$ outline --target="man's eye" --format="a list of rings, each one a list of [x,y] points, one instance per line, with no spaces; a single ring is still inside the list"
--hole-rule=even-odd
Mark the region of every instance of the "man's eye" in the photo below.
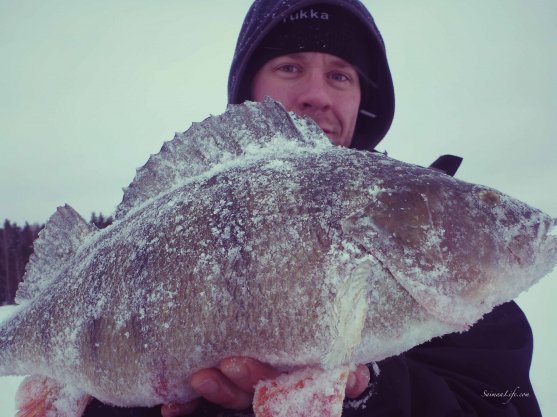
[[[350,76],[349,78],[346,74],[340,73],[332,73],[331,75],[330,73],[330,78],[334,80],[335,81],[342,81],[342,82],[346,81],[350,81]]]
[[[277,69],[282,72],[290,73],[294,73],[299,71],[297,67],[295,65],[291,64],[283,64],[285,65],[280,65]]]

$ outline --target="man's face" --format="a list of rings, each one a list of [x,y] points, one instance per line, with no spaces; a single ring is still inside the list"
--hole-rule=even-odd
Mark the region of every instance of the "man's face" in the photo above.
[[[361,96],[359,80],[356,69],[352,65],[340,58],[331,54],[316,52],[303,52],[276,57],[267,62],[255,75],[252,85],[252,99],[256,101],[262,101],[268,96],[280,102],[288,111],[292,111],[301,116],[310,116],[336,145],[349,146],[352,140],[356,124]]]

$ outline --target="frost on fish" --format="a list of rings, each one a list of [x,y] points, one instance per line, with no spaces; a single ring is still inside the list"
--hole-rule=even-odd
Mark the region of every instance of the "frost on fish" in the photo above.
[[[199,123],[194,123],[188,131],[176,134],[173,140],[165,142],[159,153],[151,156],[145,165],[139,169],[133,182],[126,188],[123,200],[116,210],[116,219],[123,217],[130,209],[154,197],[166,192],[174,186],[179,186],[202,174],[223,169],[228,164],[247,163],[253,158],[261,158],[265,153],[296,151],[303,144],[306,148],[331,146],[330,142],[315,124],[291,114],[289,118],[284,118],[284,111],[279,103],[269,100],[261,104],[249,103],[239,106],[228,106],[233,109],[217,117],[210,117]],[[269,163],[281,163],[281,159],[271,159]]]
[[[289,417],[293,416],[316,417],[332,417],[341,416],[349,367],[341,367],[325,371],[318,369],[307,368],[281,376],[273,380],[260,382],[256,385],[253,403],[253,407],[256,417]]]
[[[102,231],[91,227],[69,206],[59,208],[42,231],[18,294],[21,311],[0,327],[0,374],[38,374],[72,387],[70,402],[75,403],[76,391],[119,406],[145,406],[191,400],[195,395],[185,381],[197,369],[214,366],[227,356],[249,356],[287,371],[308,367],[332,370],[344,365],[376,361],[402,352],[433,337],[467,328],[497,305],[515,297],[552,269],[557,261],[557,239],[552,218],[492,189],[460,181],[439,172],[399,162],[379,154],[334,146],[312,122],[287,113],[278,103],[270,101],[231,106],[225,114],[207,119],[168,143],[138,171],[117,210],[116,222]]]

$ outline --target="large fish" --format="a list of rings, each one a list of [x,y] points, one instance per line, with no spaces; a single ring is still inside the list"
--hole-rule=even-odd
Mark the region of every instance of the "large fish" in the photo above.
[[[25,381],[20,392],[21,415],[35,415],[80,416],[90,396],[118,406],[144,406],[192,400],[196,395],[187,384],[188,376],[201,368],[213,367],[223,358],[236,355],[249,356],[292,373],[258,387],[255,408],[259,415],[296,415],[292,391],[310,392],[307,401],[332,404],[339,416],[347,368],[352,364],[373,362],[404,351],[435,336],[466,329],[495,306],[513,298],[553,269],[557,261],[557,237],[553,218],[493,189],[462,182],[442,173],[393,160],[381,154],[334,146],[312,121],[287,113],[277,102],[269,101],[232,106],[223,114],[195,125],[169,142],[139,170],[117,210],[115,223],[100,231],[86,222],[69,206],[59,208],[40,235],[16,298],[21,308],[0,327],[0,374],[36,375]],[[316,408],[315,415],[328,412]]]

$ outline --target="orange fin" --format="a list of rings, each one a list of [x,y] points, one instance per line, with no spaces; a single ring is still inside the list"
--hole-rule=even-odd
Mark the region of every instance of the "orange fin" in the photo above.
[[[80,417],[83,413],[91,397],[76,390],[62,385],[53,379],[47,377],[36,375],[25,378],[19,387],[16,396],[17,417]]]
[[[256,417],[340,417],[342,413],[342,407],[345,394],[345,389],[350,368],[342,367],[331,370],[324,370],[320,368],[305,368],[289,374],[282,375],[273,380],[261,381],[255,388],[255,394],[253,402],[253,407]]]

